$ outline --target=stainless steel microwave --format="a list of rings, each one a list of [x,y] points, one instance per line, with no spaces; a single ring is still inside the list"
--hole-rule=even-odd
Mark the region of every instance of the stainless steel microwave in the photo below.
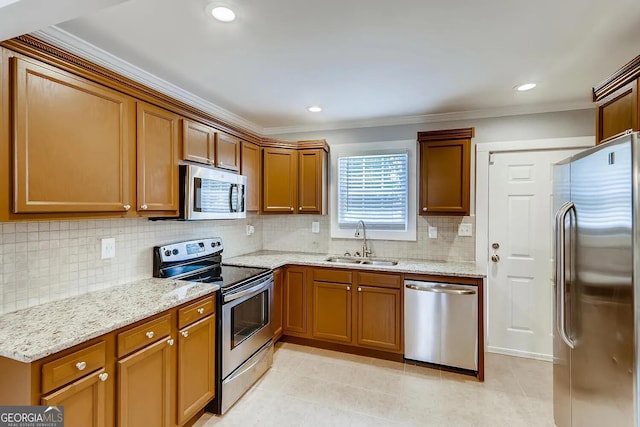
[[[245,198],[247,177],[204,166],[189,164],[180,166],[180,220],[198,220],[246,218],[246,202]]]

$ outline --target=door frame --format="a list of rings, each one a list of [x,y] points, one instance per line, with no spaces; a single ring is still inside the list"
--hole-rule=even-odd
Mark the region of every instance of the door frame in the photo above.
[[[537,150],[541,151],[552,150],[589,148],[595,146],[595,136],[584,136],[582,137],[571,137],[493,142],[476,144],[476,198],[475,203],[476,229],[475,259],[477,267],[486,273],[485,282],[485,290],[490,286],[488,270],[489,264],[489,252],[488,248],[489,236],[489,175],[490,155],[494,153],[508,152],[529,151]],[[487,290],[485,294],[485,317],[484,322],[487,326],[490,309]],[[485,351],[489,351],[487,327],[484,333]]]

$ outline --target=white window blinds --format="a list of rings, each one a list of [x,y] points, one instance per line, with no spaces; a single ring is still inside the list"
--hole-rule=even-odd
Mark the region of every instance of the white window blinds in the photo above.
[[[408,153],[394,154],[340,157],[338,163],[338,224],[339,228],[355,228],[356,224],[360,219],[365,222],[368,229],[389,230],[395,230],[402,231],[407,230],[408,212]]]

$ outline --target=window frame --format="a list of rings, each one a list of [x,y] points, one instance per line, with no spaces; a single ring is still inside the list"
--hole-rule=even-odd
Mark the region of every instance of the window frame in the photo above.
[[[333,145],[330,154],[330,165],[331,169],[330,180],[330,210],[331,238],[360,239],[354,236],[355,228],[340,228],[338,222],[339,157],[377,155],[407,153],[408,157],[407,172],[408,176],[407,225],[407,230],[389,230],[367,229],[367,239],[376,240],[417,241],[416,225],[417,219],[416,210],[417,196],[416,183],[417,172],[416,168],[417,144],[415,140],[398,140],[394,141],[387,141],[347,144]]]

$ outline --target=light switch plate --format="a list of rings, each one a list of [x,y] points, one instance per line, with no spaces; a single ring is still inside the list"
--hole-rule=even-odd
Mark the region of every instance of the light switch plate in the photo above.
[[[115,257],[115,238],[105,238],[101,239],[101,259],[110,259]]]
[[[459,223],[458,234],[460,236],[472,236],[472,224],[462,223],[460,225]]]
[[[437,227],[429,226],[428,229],[428,237],[432,239],[437,239]]]
[[[319,222],[317,221],[313,221],[312,224],[312,233],[319,233],[320,231]]]

